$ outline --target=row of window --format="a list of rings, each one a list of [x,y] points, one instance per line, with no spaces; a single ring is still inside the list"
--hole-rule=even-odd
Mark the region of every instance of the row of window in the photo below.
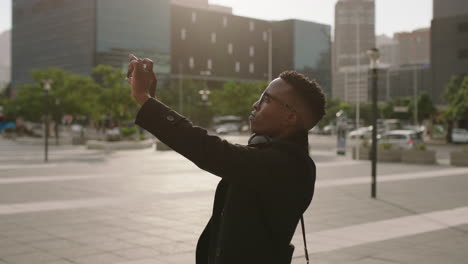
[[[182,40],[186,40],[187,36],[187,30],[185,28],[181,28],[180,33],[180,39]],[[267,42],[268,40],[268,33],[267,31],[263,31],[262,33],[262,37],[263,41]],[[211,35],[211,43],[216,43],[216,32],[212,32]]]
[[[191,16],[191,20],[194,25],[197,21],[197,12],[193,11],[192,10]],[[225,29],[228,25],[228,17],[224,16],[222,18],[222,24]],[[255,30],[255,22],[253,21],[249,21],[249,29],[251,32]]]
[[[189,57],[188,65],[190,69],[193,69],[195,66],[195,60],[193,57]],[[212,70],[213,66],[212,60],[208,58],[206,66],[207,70]],[[240,72],[241,68],[241,66],[240,62],[235,62],[234,67],[235,72]],[[249,71],[250,73],[254,73],[255,72],[255,68],[254,63],[249,63]]]

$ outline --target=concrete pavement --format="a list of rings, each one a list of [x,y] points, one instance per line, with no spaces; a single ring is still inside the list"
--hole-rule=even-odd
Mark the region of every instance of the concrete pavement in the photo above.
[[[124,263],[128,264],[163,263],[194,263],[196,242],[211,213],[214,191],[219,178],[203,171],[174,152],[156,152],[151,149],[113,152],[87,150],[82,147],[51,147],[50,164],[42,164],[42,147],[19,145],[0,139],[0,263],[76,263]],[[317,187],[313,202],[305,214],[306,227],[311,263],[468,263],[468,169],[439,165],[428,166],[393,164],[378,164],[378,199],[370,199],[370,163],[337,156],[323,144],[323,148],[313,148],[312,155],[317,164]],[[293,263],[305,263],[299,225],[293,241],[296,247]],[[238,143],[245,143],[246,137],[229,138]]]

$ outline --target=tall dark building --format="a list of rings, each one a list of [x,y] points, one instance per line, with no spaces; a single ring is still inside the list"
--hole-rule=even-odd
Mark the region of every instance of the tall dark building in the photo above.
[[[29,74],[34,68],[59,67],[75,73],[89,75],[93,67],[99,64],[108,64],[125,70],[127,66],[127,55],[130,53],[154,59],[160,79],[170,79],[185,78],[207,80],[211,82],[238,81],[261,81],[268,80],[270,73],[270,62],[273,78],[282,71],[291,69],[300,71],[317,80],[329,95],[331,90],[330,63],[330,26],[298,20],[276,21],[268,21],[232,15],[230,8],[210,5],[207,0],[134,0],[84,0],[80,1],[66,0],[13,0],[13,82],[15,86],[22,83],[31,81]]]
[[[433,0],[433,18],[436,19],[447,17],[451,17],[460,15],[464,15],[468,13],[468,1],[464,0]]]
[[[434,19],[432,20],[431,49],[431,62],[433,70],[433,97],[438,104],[444,103],[441,97],[446,85],[450,80],[452,76],[459,75],[468,75],[468,2],[464,1],[446,0],[442,1],[434,0]]]
[[[331,27],[327,25],[298,20],[288,20],[284,21],[272,22],[273,64],[273,75],[276,76],[284,70],[293,69],[302,73],[317,81],[322,87],[327,95],[331,97],[331,88],[332,82],[331,77]]]
[[[368,101],[368,88],[367,75],[369,60],[366,51],[376,47],[375,28],[375,4],[374,0],[339,0],[336,5],[335,10],[335,31],[333,73],[333,97],[350,102],[363,101]]]
[[[139,0],[137,5],[136,1],[118,0],[82,0],[78,1],[70,0],[13,0],[12,57],[12,81],[14,86],[31,81],[30,74],[31,70],[38,68],[57,67],[79,74],[89,75],[96,64],[107,64],[121,68],[127,67],[127,56],[129,52],[135,52],[141,56],[153,57],[157,63],[158,71],[164,74],[170,74],[170,23],[169,19],[170,11],[169,0]]]

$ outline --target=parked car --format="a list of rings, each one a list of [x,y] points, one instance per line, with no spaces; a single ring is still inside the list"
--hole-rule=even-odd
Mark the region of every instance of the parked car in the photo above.
[[[121,138],[121,134],[120,129],[119,127],[115,127],[113,128],[109,128],[105,130],[105,135],[106,141],[119,141]]]
[[[336,134],[336,127],[333,125],[329,125],[325,126],[322,130],[322,133],[326,135],[329,135]]]
[[[348,134],[348,138],[353,139],[359,138],[360,139],[368,139],[372,137],[372,127],[362,127],[352,131]]]
[[[452,130],[452,142],[455,143],[468,143],[468,130],[459,128],[456,128]]]
[[[383,143],[387,143],[391,144],[393,148],[407,149],[411,149],[415,146],[424,143],[422,133],[411,130],[393,130],[385,133],[381,136],[378,142],[379,144]]]
[[[321,134],[322,132],[319,126],[314,126],[313,128],[309,130],[309,134]]]
[[[219,125],[215,130],[216,133],[219,134],[227,134],[237,132],[239,132],[241,128],[239,123],[226,123],[225,124]]]

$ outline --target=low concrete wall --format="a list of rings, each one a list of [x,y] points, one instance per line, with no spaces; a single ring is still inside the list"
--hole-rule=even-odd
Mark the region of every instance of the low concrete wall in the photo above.
[[[389,150],[382,149],[378,149],[377,160],[383,162],[401,162],[402,160],[402,151],[397,149],[387,149]]]
[[[435,164],[436,162],[436,152],[431,150],[422,151],[420,150],[402,150],[402,161],[403,163],[416,164]]]
[[[360,147],[359,150],[359,160],[370,160],[370,148]],[[352,159],[355,160],[357,159],[357,151],[356,147],[353,147],[352,155]]]
[[[87,149],[113,150],[123,150],[142,149],[149,148],[153,146],[153,140],[149,139],[148,140],[140,141],[125,141],[111,142],[101,141],[91,140],[87,141],[86,146],[87,144]]]
[[[468,167],[468,152],[450,152],[450,164],[454,166],[459,166]]]

